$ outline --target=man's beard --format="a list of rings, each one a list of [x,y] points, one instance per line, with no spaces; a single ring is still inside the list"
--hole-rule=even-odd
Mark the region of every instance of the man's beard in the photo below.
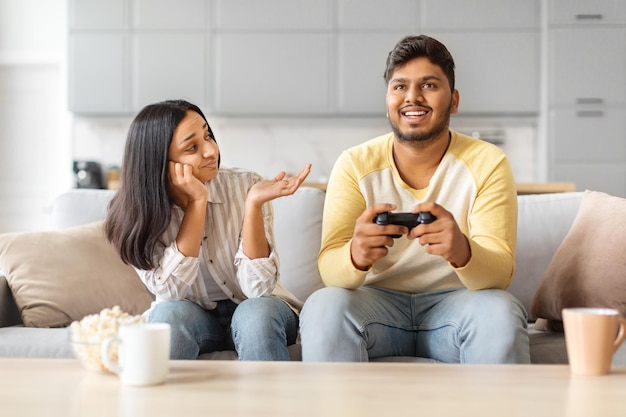
[[[437,124],[427,131],[414,131],[407,133],[401,132],[399,127],[397,126],[389,119],[394,134],[401,142],[425,142],[434,140],[440,135],[449,130],[450,113],[451,105],[450,106],[447,113],[449,116],[439,120]]]

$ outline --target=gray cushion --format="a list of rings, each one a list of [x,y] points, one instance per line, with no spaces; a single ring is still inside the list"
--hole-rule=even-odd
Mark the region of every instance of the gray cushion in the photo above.
[[[68,328],[37,328],[18,326],[0,328],[0,357],[54,358],[73,358],[74,356],[68,334]]]

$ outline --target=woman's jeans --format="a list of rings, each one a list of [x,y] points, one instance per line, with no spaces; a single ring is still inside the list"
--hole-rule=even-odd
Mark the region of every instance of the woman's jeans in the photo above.
[[[335,287],[326,287],[317,291],[307,299],[300,317],[300,326],[303,361],[367,361],[372,358],[388,356],[403,356],[427,358],[437,362],[454,363],[529,363],[530,359],[526,312],[521,303],[506,291],[493,289],[476,291],[464,289],[455,289],[416,294],[412,294],[371,287],[363,287],[353,290]]]
[[[298,329],[298,318],[286,302],[274,297],[248,298],[238,305],[229,300],[219,301],[215,310],[206,310],[189,300],[160,302],[155,304],[147,321],[169,323],[171,327],[171,359],[196,359],[199,354],[227,350],[236,350],[240,360],[290,360],[287,345],[295,343]]]

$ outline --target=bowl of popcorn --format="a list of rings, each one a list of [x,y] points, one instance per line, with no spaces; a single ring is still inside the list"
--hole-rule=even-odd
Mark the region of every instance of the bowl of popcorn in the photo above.
[[[112,308],[105,308],[98,314],[93,314],[86,316],[79,321],[73,321],[69,327],[69,335],[75,356],[77,357],[86,369],[98,372],[110,372],[105,366],[102,360],[101,351],[102,342],[108,338],[118,336],[118,328],[122,325],[141,323],[144,321],[141,315],[131,315],[122,311],[118,305]],[[108,353],[111,360],[116,362],[118,355],[116,344],[111,344]]]

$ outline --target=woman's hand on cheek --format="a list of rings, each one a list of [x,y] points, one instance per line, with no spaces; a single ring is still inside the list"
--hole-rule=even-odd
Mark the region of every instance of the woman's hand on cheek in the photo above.
[[[311,168],[311,164],[307,164],[297,175],[289,178],[285,178],[286,176],[285,172],[280,172],[273,180],[264,180],[257,183],[250,189],[247,199],[250,203],[255,203],[259,206],[267,202],[280,197],[291,195],[297,190],[307,177],[309,175]]]
[[[189,202],[197,200],[207,202],[208,190],[193,174],[193,170],[191,166],[177,162],[169,161],[168,166],[170,189],[170,195],[173,201],[182,208],[186,208]]]

